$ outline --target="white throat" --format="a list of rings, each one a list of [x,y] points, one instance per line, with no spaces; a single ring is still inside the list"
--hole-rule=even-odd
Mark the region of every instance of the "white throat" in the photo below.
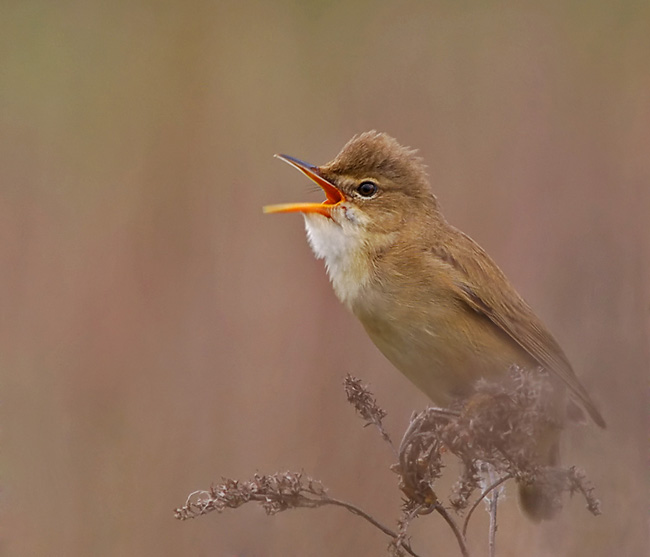
[[[359,294],[361,289],[368,281],[370,274],[370,266],[369,255],[364,242],[365,230],[363,225],[349,209],[337,221],[318,214],[309,213],[304,215],[308,241],[316,257],[324,260],[327,272],[339,300],[349,307]]]

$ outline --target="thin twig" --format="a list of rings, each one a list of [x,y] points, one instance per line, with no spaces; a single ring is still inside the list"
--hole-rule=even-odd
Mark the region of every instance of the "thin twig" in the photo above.
[[[490,492],[498,487],[506,481],[512,478],[512,474],[507,474],[489,486],[484,490],[476,501],[472,506],[468,512],[465,519],[462,532],[465,537],[467,530],[470,519],[474,511],[480,503]]]
[[[363,518],[390,537],[396,539],[400,536],[389,528],[379,522],[373,517],[355,505],[339,500],[328,497],[321,498],[323,499],[318,500],[319,506],[329,504],[342,507],[354,514]],[[408,543],[402,542],[400,545],[405,551],[414,557],[419,557],[419,555],[413,551]]]
[[[379,522],[370,515],[361,509],[347,502],[327,497],[321,500],[323,504],[328,504],[340,506],[365,519],[384,533],[391,537],[395,538],[399,535]]]
[[[466,542],[464,534],[461,532],[456,523],[446,510],[441,504],[437,503],[435,506],[435,510],[442,516],[451,528],[453,532],[456,537],[458,543],[463,557],[470,557],[470,555]]]
[[[489,536],[489,557],[496,557],[496,543],[497,521],[497,515],[499,491],[492,491],[490,495],[490,513]]]

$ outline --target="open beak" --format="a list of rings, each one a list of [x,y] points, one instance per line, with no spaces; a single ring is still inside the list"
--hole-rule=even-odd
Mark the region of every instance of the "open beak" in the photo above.
[[[300,171],[320,186],[323,190],[327,199],[321,203],[296,203],[269,205],[263,208],[264,213],[286,213],[290,212],[317,213],[325,216],[330,217],[332,209],[342,202],[344,198],[340,190],[327,180],[320,175],[318,167],[309,164],[292,157],[280,154],[273,155],[287,163]]]

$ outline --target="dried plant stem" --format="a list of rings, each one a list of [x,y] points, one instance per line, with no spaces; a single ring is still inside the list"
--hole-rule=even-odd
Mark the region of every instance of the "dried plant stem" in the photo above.
[[[466,536],[468,525],[471,517],[474,511],[485,497],[489,494],[495,489],[513,477],[509,474],[504,476],[486,488],[472,506],[468,512],[465,519],[462,532],[463,536]]]
[[[370,515],[361,509],[347,502],[327,497],[319,500],[319,503],[324,504],[329,504],[342,507],[354,514],[363,518],[387,535],[395,539],[398,539],[399,535],[395,532],[379,522]],[[405,551],[414,557],[420,557],[411,548],[409,544],[403,541],[400,545]]]
[[[466,542],[465,536],[460,530],[457,524],[442,505],[438,503],[435,507],[436,512],[440,514],[448,524],[452,530],[456,538],[460,548],[463,557],[470,557],[470,555]]]
[[[178,520],[186,520],[214,512],[220,513],[229,508],[234,509],[250,502],[260,503],[269,516],[290,509],[305,508],[317,508],[329,505],[341,507],[362,518],[394,540],[394,545],[414,557],[421,557],[411,549],[404,532],[396,532],[381,523],[362,509],[350,503],[327,496],[325,488],[318,482],[294,471],[269,475],[256,475],[249,481],[225,479],[223,484],[212,487],[208,490],[197,490],[189,495],[184,506],[176,509],[175,515]]]
[[[490,495],[489,506],[490,513],[489,536],[489,557],[496,557],[496,543],[497,521],[497,515],[499,491],[493,490]]]

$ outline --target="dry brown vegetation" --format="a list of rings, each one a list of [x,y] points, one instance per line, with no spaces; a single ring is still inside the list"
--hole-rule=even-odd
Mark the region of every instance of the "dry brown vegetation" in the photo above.
[[[268,475],[255,474],[253,479],[245,481],[226,479],[220,484],[190,494],[185,504],[175,510],[175,518],[185,520],[238,507],[255,501],[270,515],[291,509],[339,506],[364,519],[392,539],[388,547],[390,555],[398,556],[407,554],[418,557],[412,546],[408,530],[411,523],[417,517],[437,513],[449,526],[464,557],[470,556],[466,535],[472,514],[484,499],[490,504],[489,555],[496,556],[497,497],[506,481],[542,485],[551,494],[549,498],[559,512],[564,493],[579,493],[584,497],[587,509],[594,515],[601,515],[600,504],[584,472],[573,466],[567,468],[539,466],[536,443],[550,420],[544,392],[549,386],[545,373],[540,370],[531,371],[513,368],[507,382],[479,384],[473,396],[449,409],[430,407],[412,417],[398,448],[393,443],[383,424],[386,413],[366,386],[358,379],[348,375],[344,382],[347,398],[367,424],[376,427],[382,438],[394,451],[399,462],[390,467],[399,477],[399,487],[405,497],[402,503],[402,514],[394,531],[354,504],[331,497],[322,483],[300,473],[290,471]],[[461,461],[461,471],[446,506],[435,492],[445,464],[442,458],[447,451]],[[481,486],[481,490],[470,508],[471,498]],[[464,513],[462,527],[458,521]]]

